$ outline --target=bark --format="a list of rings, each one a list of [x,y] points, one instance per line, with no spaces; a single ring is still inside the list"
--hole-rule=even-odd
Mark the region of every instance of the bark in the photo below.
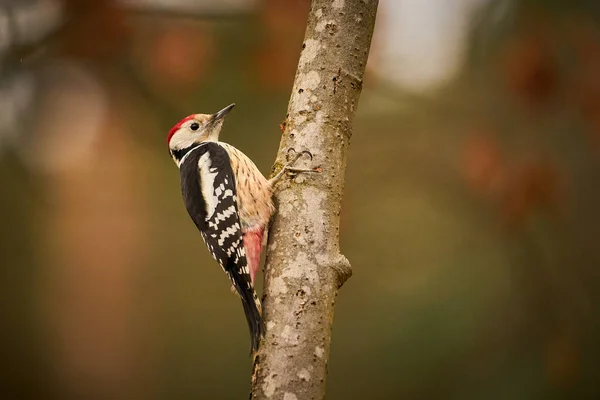
[[[301,174],[291,179],[283,178],[276,188],[275,200],[278,211],[274,217],[270,228],[265,273],[264,315],[267,333],[254,362],[251,398],[287,400],[324,399],[325,386],[335,299],[339,288],[351,275],[350,263],[339,251],[339,222],[346,164],[346,155],[352,134],[352,124],[362,87],[362,81],[373,32],[378,0],[312,0],[307,28],[290,101],[283,134],[274,170],[280,170],[291,148],[297,152],[308,150],[313,156],[313,160],[303,156],[294,166],[300,168],[321,167],[321,174]]]

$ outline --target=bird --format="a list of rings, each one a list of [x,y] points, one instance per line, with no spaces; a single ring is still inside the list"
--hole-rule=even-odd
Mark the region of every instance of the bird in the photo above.
[[[256,354],[260,341],[264,336],[265,330],[262,318],[261,303],[254,286],[259,266],[263,243],[263,236],[275,209],[272,199],[273,189],[284,173],[321,172],[317,169],[304,169],[292,168],[293,163],[303,155],[313,156],[309,151],[296,152],[290,149],[295,154],[272,179],[265,178],[250,158],[233,146],[218,140],[225,116],[234,108],[234,103],[213,114],[192,114],[182,119],[170,129],[167,139],[170,155],[180,171],[181,191],[185,207],[213,258],[217,261],[231,281],[233,290],[241,299],[250,334],[251,354]]]

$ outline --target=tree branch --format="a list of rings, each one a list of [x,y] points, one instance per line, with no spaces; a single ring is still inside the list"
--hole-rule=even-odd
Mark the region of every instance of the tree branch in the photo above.
[[[274,169],[279,170],[285,163],[291,148],[297,152],[308,150],[313,156],[313,160],[303,156],[294,166],[299,168],[322,167],[321,174],[301,174],[289,179],[282,179],[277,187],[275,200],[278,211],[273,219],[269,235],[265,278],[264,315],[267,333],[255,360],[251,398],[287,400],[323,399],[325,395],[325,382],[335,299],[338,290],[351,275],[350,263],[339,251],[339,222],[346,164],[346,153],[352,134],[352,123],[362,87],[362,80],[372,38],[378,0],[313,0],[278,155]]]

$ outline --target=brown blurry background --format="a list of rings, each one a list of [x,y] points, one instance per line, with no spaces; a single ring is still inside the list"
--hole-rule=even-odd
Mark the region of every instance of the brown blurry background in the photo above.
[[[600,7],[596,1],[520,0],[381,0],[376,32],[350,153],[342,220],[342,249],[353,265],[354,275],[339,293],[328,378],[328,399],[600,399]],[[166,132],[176,121],[192,112],[212,113],[233,101],[238,105],[226,122],[222,138],[246,152],[267,175],[277,149],[305,27],[309,0],[101,0],[3,0],[0,5],[0,399],[240,399],[248,396],[251,363],[243,311],[186,213],[180,195],[178,171],[166,152]]]

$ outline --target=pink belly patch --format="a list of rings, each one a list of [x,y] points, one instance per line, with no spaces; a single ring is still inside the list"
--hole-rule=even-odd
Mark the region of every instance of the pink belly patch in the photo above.
[[[252,283],[254,286],[256,273],[258,272],[262,247],[262,241],[264,230],[264,228],[259,228],[251,230],[245,232],[243,238],[244,246],[245,250],[250,274]]]

